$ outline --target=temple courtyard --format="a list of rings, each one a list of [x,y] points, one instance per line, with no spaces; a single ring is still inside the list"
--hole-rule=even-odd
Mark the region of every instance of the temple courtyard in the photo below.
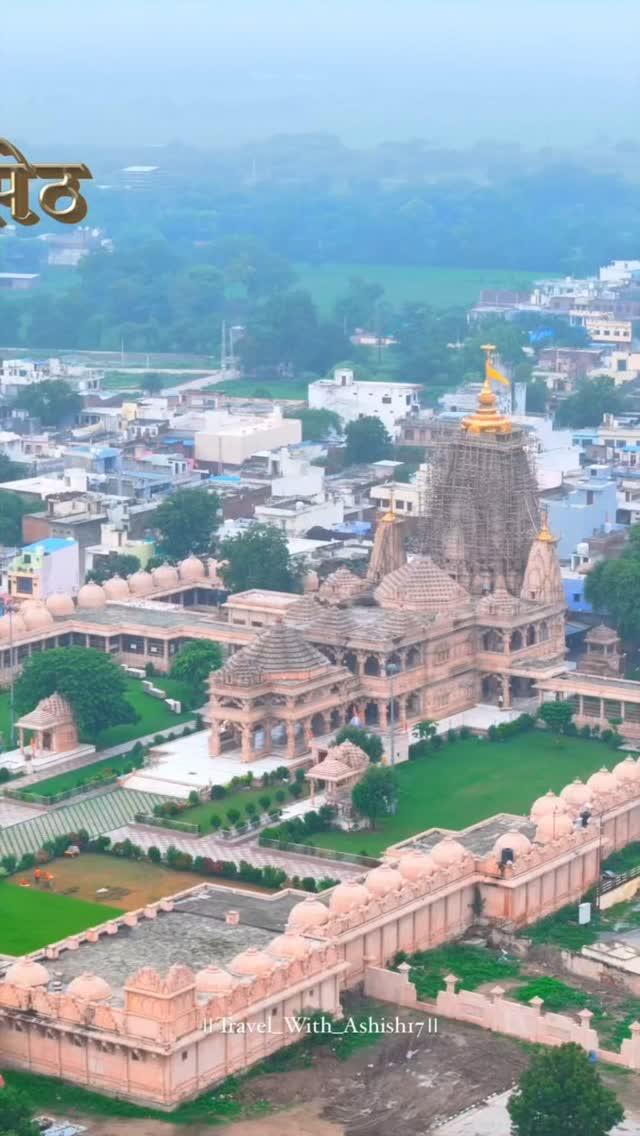
[[[389,846],[431,827],[460,829],[502,812],[526,814],[532,800],[551,789],[557,791],[578,776],[584,781],[604,765],[611,768],[621,756],[600,741],[571,737],[557,737],[545,731],[535,729],[502,742],[493,742],[475,737],[444,744],[440,749],[397,767],[399,798],[396,814],[379,821],[376,829],[350,832],[325,832],[310,839],[315,845],[342,851],[375,855]]]

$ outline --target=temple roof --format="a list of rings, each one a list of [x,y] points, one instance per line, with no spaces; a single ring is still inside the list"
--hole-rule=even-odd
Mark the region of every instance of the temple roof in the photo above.
[[[56,726],[74,721],[73,712],[69,702],[57,692],[39,702],[35,709],[21,718],[16,725],[29,729],[50,729]]]
[[[318,598],[325,603],[337,604],[346,602],[367,589],[368,583],[345,566],[341,566],[330,574],[321,585],[318,594]]]
[[[591,629],[587,634],[585,638],[587,642],[594,643],[614,643],[619,637],[616,631],[602,623]]]
[[[331,665],[323,654],[309,643],[298,629],[279,622],[246,647],[236,653],[214,678],[214,683],[218,675],[223,683],[249,685],[269,676],[294,677],[314,671],[325,670]]]
[[[421,556],[386,576],[375,591],[375,597],[382,607],[417,612],[439,611],[439,610],[467,604],[471,598],[467,592],[429,557]]]

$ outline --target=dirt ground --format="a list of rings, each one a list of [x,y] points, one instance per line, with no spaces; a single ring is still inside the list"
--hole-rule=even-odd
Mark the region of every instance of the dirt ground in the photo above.
[[[480,1103],[490,1094],[511,1087],[528,1061],[527,1051],[512,1040],[465,1025],[439,1019],[437,1033],[407,1034],[391,1034],[380,1039],[376,1044],[356,1051],[347,1061],[338,1061],[330,1052],[320,1049],[312,1067],[252,1078],[245,1083],[241,1096],[248,1104],[264,1100],[272,1107],[269,1116],[213,1127],[205,1125],[183,1126],[152,1120],[100,1120],[93,1116],[81,1118],[92,1136],[203,1136],[207,1133],[222,1136],[390,1136],[415,1136],[464,1108]],[[388,1017],[416,1023],[428,1019],[390,1006]]]
[[[192,872],[181,872],[147,862],[139,862],[87,853],[73,859],[58,859],[50,868],[55,878],[52,890],[56,893],[96,902],[100,902],[126,910],[134,910],[167,896],[194,886],[202,882],[215,882],[219,886],[239,887],[244,890],[266,892],[261,889],[202,876]],[[108,888],[108,894],[98,896],[96,892],[103,888]]]

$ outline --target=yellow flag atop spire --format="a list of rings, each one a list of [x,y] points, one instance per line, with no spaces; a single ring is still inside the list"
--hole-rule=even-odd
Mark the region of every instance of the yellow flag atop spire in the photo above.
[[[504,385],[509,386],[510,384],[509,379],[496,369],[493,365],[493,353],[495,350],[495,346],[487,344],[482,346],[482,350],[486,353],[485,370],[485,375],[487,379],[493,380],[499,382]]]

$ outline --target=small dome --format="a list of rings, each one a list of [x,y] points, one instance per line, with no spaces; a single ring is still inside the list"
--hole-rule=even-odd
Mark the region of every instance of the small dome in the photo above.
[[[592,794],[590,788],[577,777],[573,782],[566,786],[561,790],[560,797],[573,809],[579,809],[584,807],[590,803]]]
[[[105,581],[102,587],[108,600],[121,600],[130,598],[130,591],[129,586],[126,580],[116,574]]]
[[[398,865],[398,871],[404,879],[410,882],[416,882],[428,875],[434,874],[435,866],[430,856],[416,849],[412,849],[404,853],[400,858]]]
[[[84,973],[72,980],[67,988],[67,994],[87,1001],[94,1002],[105,1001],[111,998],[112,994],[112,990],[109,984],[100,976],[90,973]]]
[[[535,842],[545,844],[563,838],[570,834],[574,831],[574,826],[569,816],[562,814],[546,815],[541,817],[536,828]]]
[[[98,609],[104,607],[106,603],[106,595],[104,589],[98,584],[94,582],[90,582],[83,585],[79,590],[77,596],[77,606],[81,609]]]
[[[455,866],[462,863],[468,854],[464,846],[452,837],[448,836],[440,841],[431,851],[431,855],[433,859],[439,867],[448,867]]]
[[[279,959],[298,959],[303,957],[308,953],[310,946],[306,940],[300,935],[293,931],[285,931],[285,933],[276,937],[267,945],[266,950],[269,954]]]
[[[636,783],[640,778],[640,768],[631,756],[627,756],[626,758],[617,764],[612,771],[613,775],[619,783]]]
[[[545,795],[537,799],[532,806],[530,814],[531,820],[538,822],[540,817],[566,813],[567,811],[567,805],[565,801],[550,790]]]
[[[378,867],[371,870],[365,877],[365,885],[371,894],[378,897],[381,897],[402,886],[404,881],[399,871],[388,863],[383,863]]]
[[[303,932],[325,925],[329,918],[329,912],[326,906],[314,897],[310,895],[292,908],[288,918],[287,929]]]
[[[178,573],[176,568],[167,563],[165,563],[152,571],[152,577],[154,588],[169,588],[177,586],[178,582]]]
[[[193,581],[206,578],[205,566],[202,560],[192,554],[181,562],[179,566],[179,576],[182,581]]]
[[[305,574],[303,582],[303,590],[305,594],[317,592],[319,588],[319,578],[318,573],[312,569]]]
[[[531,848],[531,842],[524,834],[517,831],[512,831],[502,834],[496,841],[493,848],[493,853],[496,859],[500,860],[505,849],[511,850],[516,858],[520,855],[526,854]]]
[[[606,795],[617,789],[620,783],[614,775],[604,765],[600,770],[590,776],[587,781],[587,785],[595,795]]]
[[[347,880],[337,885],[333,890],[329,899],[329,909],[332,914],[339,915],[345,915],[358,908],[368,904],[371,894],[363,884],[355,880]]]
[[[256,947],[249,947],[234,958],[229,964],[229,969],[235,974],[245,977],[254,977],[266,975],[272,973],[276,966],[275,960],[263,951]]]
[[[0,617],[0,639],[8,639],[12,636],[14,637],[23,635],[27,632],[27,628],[23,618],[19,612],[15,612],[10,615],[6,614]]]
[[[20,606],[20,613],[28,630],[37,630],[53,624],[53,617],[43,602],[35,601],[28,601]]]
[[[214,965],[209,965],[196,973],[195,978],[195,983],[197,992],[203,994],[225,994],[231,991],[234,985],[234,981],[231,975],[223,969]]]
[[[75,606],[71,595],[61,592],[57,592],[50,595],[45,602],[47,608],[54,618],[62,618],[73,614],[75,610]]]
[[[139,596],[146,595],[154,589],[154,583],[151,573],[141,570],[132,574],[128,579],[129,586],[132,593]]]
[[[49,972],[43,964],[31,959],[20,959],[12,964],[5,973],[5,981],[24,988],[31,988],[48,985],[50,980]]]

